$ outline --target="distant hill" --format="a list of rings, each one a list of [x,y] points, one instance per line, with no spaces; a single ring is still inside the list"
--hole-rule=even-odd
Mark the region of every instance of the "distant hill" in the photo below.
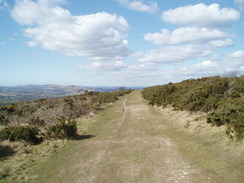
[[[8,87],[4,86],[0,86],[0,105],[2,105],[14,103],[23,101],[27,101],[34,100],[42,98],[52,98],[71,95],[75,95],[84,93],[85,90],[92,91],[94,90],[89,88],[79,86],[69,85],[71,86],[55,85],[21,85],[19,86],[14,86]]]
[[[53,98],[66,96],[82,94],[86,91],[107,92],[115,91],[120,89],[120,87],[113,86],[113,87],[98,86],[96,87],[82,86],[68,85],[70,86],[58,85],[53,85],[49,84],[51,85],[27,85],[11,86],[5,87],[7,86],[0,86],[0,105],[5,105],[19,102],[36,100],[42,98]],[[124,90],[133,89],[141,89],[145,87],[123,87]]]

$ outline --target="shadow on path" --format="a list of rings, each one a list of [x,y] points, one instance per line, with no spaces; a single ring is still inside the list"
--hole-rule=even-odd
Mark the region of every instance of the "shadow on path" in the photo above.
[[[84,140],[89,139],[95,137],[94,135],[77,135],[75,139],[76,140]]]
[[[4,146],[0,145],[0,160],[1,160],[9,156],[12,156],[15,152],[12,148],[8,146]]]

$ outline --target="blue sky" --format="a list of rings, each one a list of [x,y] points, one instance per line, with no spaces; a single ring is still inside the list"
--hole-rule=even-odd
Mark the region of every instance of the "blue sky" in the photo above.
[[[0,0],[0,85],[5,86],[32,84],[55,84],[89,86],[149,86],[162,84],[170,82],[177,82],[185,79],[226,74],[237,70],[239,74],[244,74],[244,0],[208,0],[204,1],[196,0],[173,0],[169,1],[155,0],[84,0],[80,1],[74,0]]]

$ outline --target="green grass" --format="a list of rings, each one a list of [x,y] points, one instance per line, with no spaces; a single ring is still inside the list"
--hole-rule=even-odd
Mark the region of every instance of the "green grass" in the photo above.
[[[82,148],[81,149],[82,144],[82,140],[86,140],[86,139],[81,139],[81,140],[77,140],[69,141],[67,145],[57,154],[51,159],[40,167],[36,172],[38,177],[36,183],[49,182],[50,180],[49,178],[56,174],[60,174],[60,172],[64,171],[65,173],[64,167],[72,167],[73,164],[78,160],[73,158],[76,157],[80,156],[84,158],[84,159],[89,158],[90,154],[88,153],[83,153],[87,150]],[[120,115],[121,108],[121,104],[123,100],[126,96],[124,96],[119,98],[121,99],[115,102],[115,103],[108,106],[103,110],[102,110],[95,112],[95,116],[94,116],[93,120],[91,120],[82,127],[85,129],[87,129],[83,135],[88,136],[88,138],[87,139],[97,138],[95,137],[99,136],[99,139],[106,138],[107,133],[104,133],[105,129],[104,131],[105,126],[109,124],[110,129],[114,127],[110,125],[115,125],[115,123],[111,123],[111,119],[116,119],[118,115]],[[51,181],[54,183],[57,182],[57,183],[61,181],[60,179],[56,179]],[[79,124],[82,126],[82,123]],[[60,169],[58,168],[56,167],[60,167]],[[64,164],[61,163],[63,162]]]

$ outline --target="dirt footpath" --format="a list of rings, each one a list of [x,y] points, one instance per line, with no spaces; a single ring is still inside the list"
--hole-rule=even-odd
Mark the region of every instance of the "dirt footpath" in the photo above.
[[[44,169],[40,171],[40,176],[37,182],[54,183],[138,183],[204,183],[209,182],[213,183],[220,182],[242,182],[243,178],[240,171],[241,165],[235,163],[243,160],[238,156],[239,159],[231,161],[229,156],[221,162],[215,157],[219,154],[211,154],[211,148],[202,148],[201,143],[196,139],[177,129],[174,129],[171,121],[165,120],[160,113],[147,104],[145,100],[141,97],[139,90],[125,97],[97,115],[96,121],[87,133],[91,138],[83,140],[77,141],[70,145],[61,153],[56,157],[52,159]],[[228,161],[234,163],[229,165]],[[236,169],[231,168],[236,167]],[[230,172],[235,171],[235,173]]]

